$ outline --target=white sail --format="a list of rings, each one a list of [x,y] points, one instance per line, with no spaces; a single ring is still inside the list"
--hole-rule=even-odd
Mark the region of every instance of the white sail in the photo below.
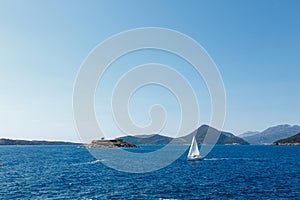
[[[188,156],[187,156],[189,160],[194,160],[199,159],[201,158],[200,153],[198,147],[197,141],[196,140],[194,135],[189,151],[188,154]]]

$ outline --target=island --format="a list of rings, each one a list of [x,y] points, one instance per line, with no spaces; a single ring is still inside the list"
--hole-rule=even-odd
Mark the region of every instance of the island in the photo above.
[[[27,140],[22,140],[6,139],[2,138],[1,140],[0,138],[0,145],[81,145],[81,143],[77,143],[61,141],[48,141],[32,140],[33,141]]]
[[[103,140],[94,140],[89,144],[83,144],[79,147],[84,148],[136,148],[138,147],[134,144],[130,144],[132,143],[125,142],[121,139],[106,140],[102,139]]]
[[[117,138],[123,141],[124,141],[138,145],[162,145],[171,143],[174,144],[184,144],[182,145],[190,144],[192,140],[193,136],[195,136],[198,143],[201,144],[205,143],[206,144],[211,144],[208,142],[204,143],[204,139],[208,133],[212,135],[216,135],[214,136],[219,138],[218,139],[215,144],[222,145],[248,145],[249,143],[241,138],[238,137],[231,133],[218,130],[210,126],[206,125],[203,125],[191,133],[185,136],[173,138],[168,136],[158,134],[150,135],[146,135],[128,136]]]
[[[300,146],[300,133],[297,134],[287,138],[278,140],[273,143],[273,145],[278,145],[293,146]]]

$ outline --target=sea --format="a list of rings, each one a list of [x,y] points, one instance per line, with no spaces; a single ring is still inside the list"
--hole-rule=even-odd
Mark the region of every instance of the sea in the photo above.
[[[171,164],[159,170],[145,173],[131,173],[119,171],[108,167],[91,155],[88,150],[77,146],[0,146],[0,161],[3,165],[0,169],[0,199],[300,199],[300,146],[242,145],[216,145],[213,149],[202,161],[192,162],[186,160],[187,151],[177,160]],[[142,146],[134,151],[155,150],[161,148],[161,146]]]

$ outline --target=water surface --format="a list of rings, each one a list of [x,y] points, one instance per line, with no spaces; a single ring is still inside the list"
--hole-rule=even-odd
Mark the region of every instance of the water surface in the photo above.
[[[136,174],[121,172],[107,167],[98,161],[85,149],[77,148],[77,146],[0,146],[0,163],[4,163],[0,170],[0,199],[63,199],[182,199],[197,199],[201,198],[218,199],[280,199],[289,198],[300,199],[300,147],[280,146],[220,146],[215,147],[211,153],[203,160],[199,162],[189,162],[185,159],[187,152],[179,159],[168,167],[150,173]],[[160,146],[144,146],[136,151],[153,151]]]

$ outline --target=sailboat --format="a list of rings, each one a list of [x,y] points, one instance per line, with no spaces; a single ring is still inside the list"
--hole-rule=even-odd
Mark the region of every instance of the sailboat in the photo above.
[[[191,160],[189,161],[196,160],[201,160],[201,156],[199,151],[197,142],[195,136],[193,136],[192,143],[191,143],[187,158],[187,160]]]

